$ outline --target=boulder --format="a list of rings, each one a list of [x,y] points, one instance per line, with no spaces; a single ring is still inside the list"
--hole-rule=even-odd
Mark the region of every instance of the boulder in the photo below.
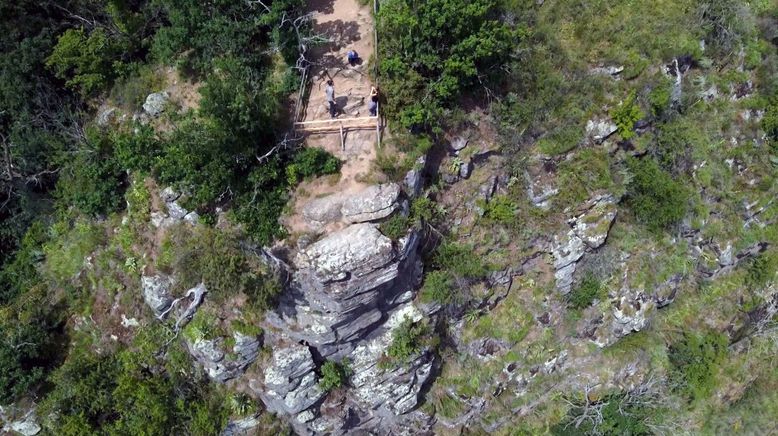
[[[468,161],[463,163],[459,168],[459,176],[463,179],[468,179],[473,171],[474,165],[472,160],[468,160]]]
[[[169,217],[175,220],[182,220],[189,212],[178,204],[177,201],[174,201],[166,204],[168,212]]]
[[[393,213],[398,207],[397,201],[400,193],[400,186],[394,183],[377,185],[369,187],[357,194],[346,199],[343,203],[341,210],[343,220],[347,223],[357,223],[378,220],[386,217]]]
[[[260,340],[257,336],[246,335],[239,332],[233,332],[234,345],[228,354],[223,350],[224,338],[209,339],[197,338],[193,341],[187,340],[187,346],[190,353],[201,366],[212,380],[223,383],[241,375],[249,365],[255,361],[258,356],[261,345]]]
[[[552,249],[551,253],[554,259],[555,276],[557,289],[563,294],[569,293],[572,287],[573,278],[576,268],[576,264],[583,256],[586,250],[586,245],[582,239],[571,229],[568,233],[560,238],[555,238],[555,243]]]
[[[318,228],[332,222],[340,221],[341,217],[341,210],[344,200],[340,195],[330,195],[329,196],[312,200],[307,203],[303,208],[302,215],[306,222],[315,228]]]
[[[171,187],[166,187],[161,191],[159,195],[161,200],[166,203],[172,202],[178,199],[181,194],[177,192]]]
[[[173,284],[172,277],[162,274],[151,276],[141,276],[142,293],[145,302],[158,316],[165,312],[171,305],[173,301],[170,291]]]
[[[324,282],[345,280],[350,275],[359,275],[364,272],[368,272],[386,265],[394,259],[392,241],[381,233],[375,225],[364,223],[352,225],[334,233],[308,247],[297,255],[295,262],[299,267],[312,269]]]
[[[613,300],[612,311],[595,333],[594,343],[600,347],[606,347],[613,344],[623,337],[631,333],[640,331],[648,326],[652,315],[656,309],[656,303],[641,289],[634,290],[627,288],[622,288],[617,297]]]
[[[283,348],[276,349],[273,354],[272,363],[264,370],[264,388],[255,380],[249,386],[262,396],[269,410],[278,413],[297,415],[315,404],[327,394],[318,386],[312,354],[308,348],[297,343]]]
[[[143,110],[150,116],[155,118],[159,116],[165,110],[165,106],[169,99],[169,94],[166,92],[160,92],[158,93],[153,93],[148,95],[143,105]]]
[[[601,119],[596,119],[592,120],[589,120],[586,125],[586,131],[587,137],[591,138],[596,143],[601,143],[606,139],[616,132],[618,128],[616,124],[609,120]]]
[[[603,195],[592,200],[590,208],[584,213],[570,221],[576,235],[584,241],[589,248],[596,249],[604,244],[617,213],[615,197],[609,195]]]
[[[96,124],[101,127],[106,127],[114,121],[116,117],[117,108],[113,107],[108,107],[101,110],[98,114],[96,118]]]
[[[451,148],[456,152],[458,152],[464,149],[468,144],[468,139],[464,137],[460,136],[459,136],[455,138],[450,142],[450,144]]]
[[[406,193],[410,198],[414,198],[420,195],[423,185],[423,178],[422,174],[426,163],[426,156],[422,156],[417,159],[415,166],[406,174],[403,182]]]
[[[257,415],[234,420],[230,420],[225,427],[220,436],[248,436],[256,434],[255,428],[259,426],[260,422]]]

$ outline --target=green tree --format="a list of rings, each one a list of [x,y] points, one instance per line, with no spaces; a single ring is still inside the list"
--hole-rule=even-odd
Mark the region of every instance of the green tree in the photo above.
[[[69,29],[60,35],[52,53],[47,60],[47,66],[51,68],[58,77],[66,81],[66,85],[77,90],[84,96],[88,96],[105,89],[115,76],[114,63],[123,49],[115,43],[116,39],[107,34],[103,28],[97,28],[88,34],[82,27],[77,29]]]

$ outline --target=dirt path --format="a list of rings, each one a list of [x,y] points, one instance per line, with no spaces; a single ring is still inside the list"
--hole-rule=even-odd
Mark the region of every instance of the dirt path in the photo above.
[[[369,75],[369,63],[374,53],[374,25],[371,6],[363,6],[356,0],[310,0],[307,7],[314,15],[313,31],[329,38],[332,42],[313,51],[311,58],[314,65],[310,68],[311,82],[310,97],[303,117],[304,121],[325,120],[330,118],[324,92],[327,80],[333,80],[340,119],[368,116],[368,102],[372,85]],[[343,148],[339,133],[311,134],[306,138],[306,146],[325,149],[343,161],[340,178],[326,177],[303,183],[298,187],[294,195],[292,212],[281,220],[292,235],[315,232],[328,232],[343,227],[342,223],[335,222],[323,227],[311,227],[302,216],[302,208],[312,200],[334,194],[346,195],[360,191],[368,186],[366,182],[376,155],[376,133],[373,129],[346,132]],[[347,60],[348,50],[355,50],[362,60],[355,66],[350,66]]]

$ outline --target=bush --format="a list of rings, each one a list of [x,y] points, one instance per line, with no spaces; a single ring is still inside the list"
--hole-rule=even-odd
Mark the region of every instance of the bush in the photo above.
[[[387,220],[381,223],[379,227],[381,232],[387,237],[393,240],[397,240],[407,235],[410,226],[410,222],[409,218],[404,216],[400,213],[396,213]]]
[[[652,413],[651,409],[641,404],[639,399],[635,400],[625,395],[608,395],[602,400],[593,404],[586,404],[576,405],[571,408],[563,422],[551,428],[551,434],[558,436],[588,435],[592,434],[612,436],[630,435],[635,436],[649,435],[653,434],[646,422]],[[601,419],[581,419],[587,408],[598,408],[601,412]]]
[[[157,137],[152,126],[133,125],[131,132],[119,131],[112,132],[112,140],[115,148],[116,158],[123,169],[135,171],[150,172],[162,148],[162,144]]]
[[[127,179],[126,174],[114,155],[113,145],[108,135],[93,129],[87,129],[87,143],[84,149],[80,150],[65,162],[61,170],[55,193],[60,209],[65,210],[73,206],[85,214],[90,215],[107,214],[121,209],[123,205],[123,195],[127,185]]]
[[[516,35],[509,27],[495,18],[499,13],[498,3],[492,0],[434,0],[421,2],[406,0],[394,0],[382,3],[377,19],[378,31],[384,38],[380,48],[381,65],[380,70],[385,95],[393,96],[384,106],[391,117],[399,121],[403,127],[416,130],[437,126],[443,108],[455,100],[483,78],[492,83],[496,81],[498,66],[506,62],[515,43]]]
[[[567,295],[567,301],[570,307],[577,309],[582,309],[591,305],[595,299],[601,297],[602,290],[602,286],[599,280],[591,273],[587,273],[581,281],[579,285]]]
[[[195,228],[183,225],[172,229],[168,236],[169,244],[166,249],[170,251],[170,269],[176,272],[181,290],[188,289],[203,281],[209,291],[209,296],[224,302],[228,297],[242,292],[249,297],[249,302],[258,309],[263,310],[269,308],[280,289],[275,280],[268,272],[258,255],[241,246],[240,236],[228,231],[199,226]]]
[[[627,162],[631,173],[631,179],[627,187],[627,204],[633,212],[638,220],[651,230],[657,232],[674,226],[684,218],[688,209],[689,193],[681,183],[675,180],[666,172],[659,168],[655,160],[650,158],[632,159]]]
[[[685,333],[682,339],[669,347],[668,357],[673,369],[671,376],[676,384],[678,390],[694,400],[706,397],[712,392],[716,385],[716,374],[719,364],[726,358],[728,351],[728,342],[726,336],[717,332],[709,332],[704,334],[692,333]]]
[[[327,360],[321,367],[321,377],[319,381],[319,386],[322,390],[327,391],[344,386],[352,372],[349,365],[349,361],[346,359],[339,363]]]
[[[488,220],[494,222],[507,225],[516,223],[518,206],[508,197],[503,195],[499,195],[494,197],[487,202],[483,202],[481,206],[484,210],[483,217]]]
[[[436,251],[433,260],[433,264],[440,269],[449,271],[456,276],[463,278],[474,279],[484,278],[489,272],[488,266],[483,262],[479,256],[474,254],[474,250],[472,246],[459,244],[451,242],[447,242],[440,245]]]
[[[66,81],[66,85],[77,90],[84,96],[88,96],[105,89],[114,77],[113,63],[121,51],[121,47],[117,45],[116,38],[109,36],[102,28],[98,27],[87,35],[83,28],[75,29],[69,29],[59,36],[57,44],[46,62],[48,67],[54,71],[57,77]]]
[[[628,95],[626,99],[616,108],[611,111],[611,117],[618,127],[618,132],[624,140],[628,140],[635,136],[634,127],[635,123],[641,119],[644,115],[640,109],[636,102],[636,93],[633,89]]]
[[[758,288],[765,286],[774,278],[777,270],[775,256],[768,253],[762,253],[750,261],[747,268],[747,275],[746,280],[747,284],[753,287]]]
[[[437,302],[443,304],[449,304],[454,298],[453,291],[452,293],[453,285],[452,280],[449,273],[444,271],[433,271],[426,274],[424,282],[420,292],[421,300],[427,302]]]
[[[421,351],[425,341],[425,337],[430,333],[428,326],[421,322],[413,322],[410,318],[406,318],[394,331],[391,345],[387,349],[387,355],[393,362],[402,364],[408,363],[411,358]]]
[[[294,155],[292,162],[286,167],[287,180],[290,186],[294,186],[302,180],[316,176],[338,173],[340,166],[340,161],[334,156],[325,150],[317,148],[304,148]]]

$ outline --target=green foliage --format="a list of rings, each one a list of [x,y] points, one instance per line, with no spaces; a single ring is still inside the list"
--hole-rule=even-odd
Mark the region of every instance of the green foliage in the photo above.
[[[100,227],[85,220],[79,220],[74,223],[62,222],[56,224],[53,228],[52,238],[44,245],[43,250],[46,256],[45,268],[47,275],[60,283],[63,283],[70,280],[84,268],[85,258],[105,241],[105,235]]]
[[[381,223],[379,227],[380,231],[387,237],[393,240],[397,240],[407,234],[410,226],[410,219],[400,213],[396,213],[387,220]]]
[[[595,299],[600,298],[602,293],[602,283],[591,273],[589,273],[584,276],[579,285],[566,296],[568,304],[575,309],[583,309],[591,305]]]
[[[221,301],[231,296],[242,292],[248,296],[250,302],[255,308],[263,310],[269,307],[279,291],[279,287],[275,280],[266,270],[258,255],[241,246],[240,235],[228,231],[199,226],[192,228],[188,226],[177,226],[171,230],[168,236],[170,255],[169,268],[177,273],[178,283],[182,290],[191,288],[203,281],[209,291],[209,296]]]
[[[750,261],[747,267],[747,274],[746,281],[751,287],[760,288],[768,284],[775,276],[778,264],[775,254],[767,253],[763,253],[757,256]]]
[[[635,133],[633,129],[636,122],[640,120],[644,115],[636,101],[637,99],[636,93],[633,89],[628,95],[626,99],[617,107],[611,110],[611,117],[618,127],[618,131],[623,139],[628,140],[634,137]]]
[[[686,188],[659,167],[654,159],[646,158],[642,159],[631,159],[628,163],[632,178],[627,187],[627,204],[640,222],[644,224],[651,230],[656,232],[670,228],[680,222],[684,217],[689,207],[689,194]]]
[[[441,208],[435,201],[428,197],[422,195],[422,197],[415,198],[411,204],[411,218],[415,221],[420,223],[423,222],[434,224],[443,216],[444,212]]]
[[[480,76],[489,77],[499,65],[504,64],[516,38],[515,32],[495,18],[499,12],[498,3],[491,0],[436,0],[421,2],[405,0],[393,0],[382,3],[378,16],[378,31],[383,37],[379,55],[383,61],[379,65],[384,94],[391,96],[384,107],[405,128],[423,128],[436,126],[442,109],[455,100],[470,87],[477,84]]]
[[[767,107],[763,118],[761,122],[762,128],[765,132],[770,143],[773,154],[778,155],[778,97],[773,97]]]
[[[329,174],[334,174],[339,171],[341,163],[337,158],[325,150],[317,148],[304,148],[296,154],[291,163],[287,165],[286,170],[287,179],[290,186],[294,186],[302,180],[317,176]]]
[[[122,49],[115,43],[116,39],[106,34],[105,30],[99,27],[87,34],[83,28],[69,29],[59,36],[58,41],[51,55],[47,60],[47,66],[54,70],[56,76],[66,81],[66,85],[77,90],[84,96],[88,96],[105,89],[114,77],[113,63]]]
[[[394,330],[393,335],[392,342],[388,348],[386,354],[393,362],[401,364],[409,362],[411,358],[420,352],[425,344],[425,337],[431,333],[429,328],[424,322],[415,322],[408,317]]]
[[[73,206],[82,212],[88,215],[106,214],[121,209],[123,202],[123,194],[126,187],[126,175],[113,154],[113,145],[108,135],[95,129],[87,129],[87,143],[82,150],[65,162],[61,170],[55,194],[59,203],[59,207],[63,210]]]
[[[648,96],[651,112],[655,117],[659,117],[665,114],[668,109],[669,109],[671,101],[672,83],[670,80],[664,80],[652,89]]]
[[[53,364],[61,347],[59,337],[52,332],[60,321],[46,297],[47,289],[40,284],[33,287],[25,289],[25,293],[8,306],[0,306],[0,405],[9,404],[21,396],[32,392],[43,379]]]
[[[483,262],[480,257],[474,254],[473,247],[469,245],[458,244],[453,242],[447,242],[440,245],[437,249],[433,258],[433,263],[438,269],[447,270],[459,277],[471,279],[477,279],[485,277],[489,271],[488,265]]]
[[[339,388],[345,385],[352,372],[348,360],[346,359],[339,363],[328,360],[321,366],[321,377],[319,381],[319,386],[322,390],[327,391]]]
[[[44,417],[43,425],[47,430],[66,435],[95,434],[129,434],[166,435],[174,428],[178,428],[185,434],[214,434],[224,428],[228,412],[222,397],[205,386],[186,380],[174,380],[174,375],[166,373],[156,360],[153,353],[158,351],[158,345],[143,341],[116,354],[98,355],[81,348],[74,349],[60,368],[55,371],[51,378],[54,388],[46,397],[40,406]],[[142,335],[142,340],[146,341],[149,337]]]
[[[671,345],[668,352],[668,358],[672,366],[672,377],[680,391],[693,400],[700,399],[709,396],[717,384],[716,377],[719,365],[726,357],[728,352],[728,341],[726,335],[716,332],[710,332],[702,334],[686,332],[681,340]]]
[[[162,144],[160,142],[151,126],[138,124],[133,127],[131,132],[119,131],[114,131],[111,136],[114,146],[117,161],[122,168],[135,171],[150,172],[161,149]]]
[[[38,268],[44,257],[42,246],[47,239],[44,224],[36,221],[28,230],[21,242],[19,250],[14,255],[12,260],[0,270],[0,307],[9,303],[16,297],[29,289],[40,280]]]
[[[652,410],[627,396],[617,394],[608,396],[599,402],[594,404],[575,406],[569,410],[567,417],[560,423],[551,428],[551,434],[558,436],[588,435],[592,434],[614,436],[628,435],[633,436],[649,435],[654,434],[646,423],[651,416]],[[601,409],[601,419],[587,419],[583,417],[586,407],[592,408],[596,407]]]
[[[123,73],[125,76],[117,80],[110,92],[110,98],[116,105],[126,108],[130,111],[135,111],[140,110],[147,97],[150,93],[159,92],[164,90],[166,83],[164,75],[161,68],[148,65],[142,65],[134,64]]]
[[[613,189],[615,185],[610,167],[609,157],[607,151],[588,148],[578,152],[569,159],[560,163],[558,169],[559,186],[566,187],[558,195],[555,201],[558,207],[563,208],[571,206],[577,206],[582,202],[588,200],[596,191]]]
[[[483,217],[490,221],[506,225],[515,225],[517,221],[517,213],[518,207],[516,203],[511,200],[508,196],[503,195],[499,195],[494,197],[487,202],[482,202],[478,205],[483,208]]]
[[[577,125],[573,125],[562,128],[549,134],[538,141],[538,146],[541,152],[547,155],[552,156],[563,154],[575,148],[581,141],[584,135],[583,129]]]
[[[421,289],[420,294],[422,301],[429,302],[437,302],[443,304],[447,304],[453,301],[455,296],[453,290],[453,282],[449,273],[445,271],[432,271],[425,275],[424,283]]]
[[[220,1],[207,3],[195,3],[185,0],[157,0],[153,3],[167,23],[156,32],[152,45],[152,52],[158,60],[169,63],[176,61],[185,69],[201,74],[210,72],[213,60],[222,57],[243,58],[255,66],[267,60],[267,49],[270,44],[275,45],[285,54],[291,55],[289,49],[294,43],[294,36],[291,29],[273,29],[283,14],[290,16],[297,16],[297,12],[303,5],[302,0],[276,0],[265,2],[271,8],[268,13],[261,7],[243,2]]]

